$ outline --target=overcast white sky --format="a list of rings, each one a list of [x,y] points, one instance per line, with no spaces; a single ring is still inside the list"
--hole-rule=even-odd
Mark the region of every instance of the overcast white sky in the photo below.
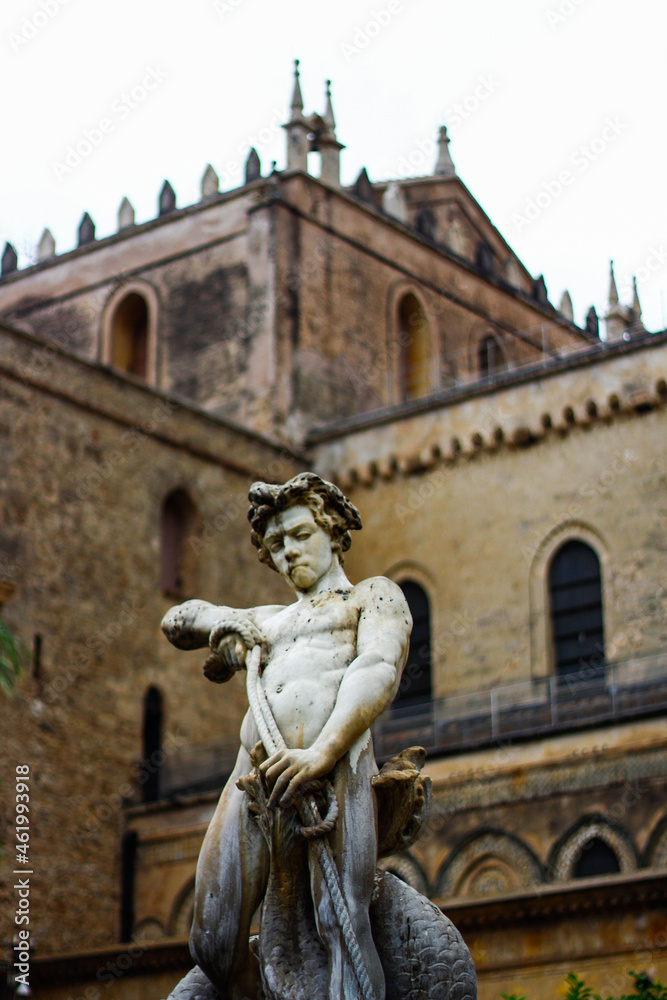
[[[451,151],[459,175],[533,274],[544,273],[551,300],[557,305],[564,288],[570,289],[578,322],[593,302],[602,313],[607,297],[609,257],[614,257],[621,295],[628,299],[630,276],[637,272],[646,327],[657,330],[667,324],[667,200],[665,196],[665,13],[655,0],[345,0],[325,4],[315,0],[4,0],[0,12],[0,81],[2,88],[2,154],[0,158],[0,238],[12,241],[27,264],[45,225],[54,233],[59,253],[73,248],[82,212],[89,211],[101,237],[115,231],[118,205],[125,194],[136,208],[138,223],[155,216],[159,189],[169,177],[180,207],[198,200],[201,174],[210,161],[228,187],[237,186],[249,143],[257,146],[265,173],[273,159],[285,166],[283,122],[292,88],[292,59],[300,58],[306,112],[323,110],[324,79],[331,76],[339,139],[344,142],[343,181],[350,184],[365,164],[373,181],[390,177],[431,172],[434,152],[421,161],[442,123],[450,125]],[[68,147],[76,145],[107,119],[100,143],[69,172],[62,170]],[[150,91],[134,90],[151,70]]]

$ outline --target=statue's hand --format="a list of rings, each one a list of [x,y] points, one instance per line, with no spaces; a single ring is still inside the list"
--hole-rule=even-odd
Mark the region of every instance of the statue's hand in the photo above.
[[[331,753],[311,747],[304,749],[287,749],[279,751],[270,757],[260,766],[260,770],[265,774],[272,789],[268,804],[271,809],[278,805],[283,807],[288,806],[304,784],[312,780],[323,777],[331,771],[337,762],[335,756]]]
[[[223,683],[230,679],[234,674],[245,667],[247,651],[245,644],[238,634],[230,631],[228,626],[223,625],[212,628],[209,640],[212,654],[206,661],[203,668],[205,676],[210,680],[216,683]]]
[[[209,643],[212,650],[225,666],[234,672],[244,669],[246,665],[247,649],[242,639],[235,633],[229,632],[226,628],[223,632],[216,627],[212,630]]]

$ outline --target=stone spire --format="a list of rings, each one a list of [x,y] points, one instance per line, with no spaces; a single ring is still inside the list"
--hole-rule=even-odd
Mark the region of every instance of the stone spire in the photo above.
[[[633,295],[632,310],[635,316],[639,320],[641,320],[642,311],[640,302],[639,300],[636,276],[633,276]]]
[[[300,83],[300,75],[299,71],[300,59],[294,59],[294,85],[291,104],[291,119],[302,115],[304,106]]]
[[[0,275],[4,276],[14,272],[18,269],[18,256],[16,251],[12,244],[6,241],[3,252],[0,269]]]
[[[211,164],[208,164],[202,177],[201,182],[201,199],[203,200],[215,196],[219,191],[219,177]]]
[[[607,341],[616,341],[622,339],[632,321],[629,308],[620,303],[614,271],[613,259],[610,263],[610,272],[608,302],[608,309],[605,318]]]
[[[49,259],[55,256],[56,250],[55,238],[47,227],[43,232],[38,244],[37,253],[38,263]]]
[[[637,284],[637,279],[633,275],[633,300],[629,310],[630,316],[628,327],[628,332],[631,334],[641,333],[645,331],[645,327],[642,321],[642,310],[639,298]]]
[[[619,298],[614,271],[614,264],[613,260],[610,260],[610,280],[608,300],[609,309],[618,304]]]
[[[168,214],[176,209],[176,196],[172,186],[168,180],[165,180],[159,196],[159,217]]]
[[[560,301],[559,310],[560,313],[571,322],[573,321],[573,305],[569,291],[566,289],[563,293]]]
[[[331,80],[326,80],[325,83],[325,111],[322,119],[328,131],[330,131],[335,134],[335,121],[332,104],[331,93]]]
[[[448,147],[451,140],[449,139],[446,126],[440,126],[438,144],[438,156],[434,172],[436,176],[454,176],[456,172]]]
[[[85,212],[81,220],[78,230],[78,246],[81,247],[95,241],[95,225],[88,212]]]
[[[135,212],[134,208],[127,197],[124,197],[120,205],[118,212],[118,231],[129,228],[135,224]]]
[[[338,142],[335,132],[335,120],[331,97],[331,81],[327,80],[325,86],[325,108],[323,116],[318,121],[318,116],[312,116],[312,123],[314,126],[315,138],[312,148],[319,150],[321,157],[321,170],[320,177],[321,181],[334,187],[340,187],[340,153],[344,146]]]
[[[307,173],[307,159],[309,148],[308,134],[310,130],[309,125],[303,114],[303,101],[299,79],[299,61],[297,58],[294,65],[294,85],[291,106],[290,120],[284,127],[287,132],[288,139],[287,148],[287,170],[301,170]]]
[[[257,150],[253,147],[250,148],[245,164],[245,184],[251,183],[261,178],[261,162]]]

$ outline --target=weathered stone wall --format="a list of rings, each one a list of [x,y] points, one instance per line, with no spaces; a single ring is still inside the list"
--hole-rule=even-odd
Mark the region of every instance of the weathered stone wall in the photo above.
[[[40,671],[30,667],[14,698],[0,699],[2,773],[5,790],[12,785],[15,765],[27,763],[31,769],[32,930],[42,953],[89,947],[118,940],[122,800],[140,797],[141,783],[136,766],[142,755],[142,699],[149,684],[158,687],[164,699],[163,744],[167,757],[174,749],[214,741],[221,733],[237,730],[246,699],[240,680],[223,689],[213,688],[200,674],[203,653],[181,653],[171,647],[159,630],[160,619],[174,601],[160,592],[160,509],[163,498],[175,487],[185,487],[197,508],[195,591],[198,597],[235,606],[290,599],[279,577],[259,565],[246,524],[247,488],[257,476],[280,480],[301,470],[300,463],[261,439],[185,409],[147,389],[63,355],[56,350],[2,328],[0,335],[2,470],[0,477],[0,577],[15,588],[2,617],[29,648],[35,635],[43,636]],[[2,852],[6,859],[13,849],[12,795],[2,795]],[[7,881],[2,885],[2,938],[11,937],[14,893]]]
[[[429,320],[430,390],[478,376],[477,344],[489,332],[498,337],[510,366],[541,358],[544,346],[551,350],[585,343],[580,333],[555,313],[497,279],[487,280],[469,263],[447,256],[392,218],[301,173],[263,181],[138,226],[4,278],[0,284],[0,314],[90,361],[107,359],[104,344],[109,302],[125,283],[144,282],[150,294],[156,332],[154,384],[216,414],[230,416],[262,432],[300,442],[311,427],[400,401],[398,302],[407,291],[416,292]],[[493,242],[498,259],[510,250],[463,186],[456,182],[456,204],[465,205],[473,229]]]
[[[663,341],[648,340],[642,351],[615,354],[595,365],[562,370],[560,374],[494,389],[441,407],[435,406],[399,420],[376,420],[340,435],[323,436],[316,446],[316,467],[325,475],[336,477],[361,511],[365,528],[348,554],[347,565],[354,579],[381,572],[397,580],[413,578],[425,588],[430,599],[435,695],[442,697],[545,676],[551,672],[546,583],[549,555],[569,537],[581,537],[595,548],[601,560],[607,660],[623,661],[661,651],[667,640],[667,588],[663,534],[667,472],[664,452],[665,414],[662,382],[667,372],[667,349]]]
[[[156,313],[156,371],[153,383],[158,389],[179,395],[219,415],[244,416],[244,399],[248,392],[249,320],[250,298],[249,277],[256,255],[268,253],[268,248],[247,245],[248,210],[261,198],[261,184],[238,195],[217,199],[214,204],[202,205],[145,224],[5,278],[0,284],[0,314],[89,361],[103,361],[107,303],[125,283],[138,282],[152,290]]]
[[[563,323],[524,298],[480,276],[474,268],[448,258],[390,218],[297,174],[282,181],[283,203],[276,202],[277,286],[282,289],[276,333],[281,382],[291,387],[281,398],[288,424],[297,440],[312,426],[335,421],[400,401],[398,304],[404,293],[415,291],[425,311],[429,326],[433,364],[431,389],[446,387],[454,380],[469,380],[478,376],[477,345],[482,336],[495,332],[512,366],[540,359],[544,344],[550,349],[585,345],[583,338]]]

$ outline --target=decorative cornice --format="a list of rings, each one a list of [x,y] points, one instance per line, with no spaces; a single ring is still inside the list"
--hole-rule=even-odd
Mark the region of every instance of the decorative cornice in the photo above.
[[[547,765],[521,769],[522,782],[516,782],[516,769],[506,770],[494,775],[461,778],[460,782],[444,779],[441,786],[436,775],[434,779],[431,819],[441,814],[447,816],[459,811],[489,807],[519,801],[527,801],[580,791],[602,789],[628,781],[638,781],[651,778],[667,778],[667,746],[643,751],[591,754],[580,760],[558,761]]]
[[[559,921],[568,914],[599,913],[606,914],[639,908],[643,911],[651,907],[663,909],[667,893],[667,869],[660,872],[641,873],[634,871],[630,875],[606,876],[589,879],[579,879],[567,886],[536,885],[528,892],[515,893],[483,900],[465,901],[447,900],[446,913],[462,932],[471,929],[512,926]]]
[[[429,472],[444,476],[460,465],[503,449],[517,450],[536,445],[552,438],[562,439],[576,430],[644,414],[667,407],[667,369],[654,375],[653,386],[638,390],[620,380],[615,392],[608,392],[604,398],[590,398],[574,403],[564,398],[556,411],[537,412],[519,420],[514,416],[503,426],[502,418],[490,429],[487,416],[483,425],[476,429],[471,425],[465,435],[455,436],[408,454],[390,453],[358,466],[336,469],[327,473],[344,491],[358,485],[371,488],[377,481],[419,475]],[[306,441],[309,447],[325,445],[383,426],[418,417],[423,414],[444,410],[497,392],[548,379],[640,350],[667,344],[667,330],[658,334],[648,334],[609,345],[605,344],[540,364],[534,364],[470,384],[436,392],[425,398],[354,417],[335,425],[313,430]]]

